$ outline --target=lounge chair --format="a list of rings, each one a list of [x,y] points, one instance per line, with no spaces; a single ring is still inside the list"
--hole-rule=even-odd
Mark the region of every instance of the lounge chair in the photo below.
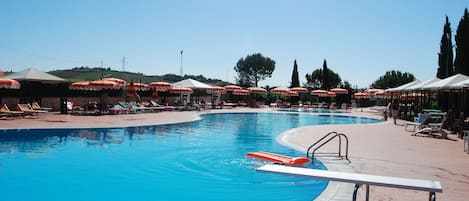
[[[14,111],[10,110],[6,104],[3,104],[1,108],[0,109],[0,117],[6,118],[11,117],[21,117],[24,113],[25,112],[18,111]]]
[[[120,105],[121,104],[115,104],[117,105],[112,105],[114,106],[110,107],[107,109],[109,114],[123,114],[128,113],[128,110]]]
[[[447,133],[442,127],[444,122],[446,121],[447,117],[445,116],[441,122],[437,123],[429,123],[425,125],[420,129],[412,134],[413,136],[420,135],[425,135],[435,137],[444,138],[442,139],[447,139]],[[434,134],[437,133],[439,134],[439,136]]]
[[[40,110],[47,111],[49,112],[53,110],[53,108],[43,107],[40,106],[37,102],[33,102],[31,105],[32,109],[36,110]]]
[[[47,113],[47,111],[39,110],[34,110],[30,104],[18,104],[17,106],[19,111],[21,111],[25,114],[34,115],[43,114]]]
[[[416,131],[416,127],[420,127],[419,128],[426,124],[428,124],[431,118],[431,115],[428,113],[419,113],[418,118],[413,122],[406,122],[405,128],[406,132],[408,130],[408,126],[413,126],[413,130],[411,131]]]
[[[427,126],[411,134],[414,136],[420,135],[424,135],[446,139],[448,134],[447,133],[446,131],[442,129],[442,123],[431,123]],[[439,136],[435,135],[436,132],[437,134],[438,132]]]

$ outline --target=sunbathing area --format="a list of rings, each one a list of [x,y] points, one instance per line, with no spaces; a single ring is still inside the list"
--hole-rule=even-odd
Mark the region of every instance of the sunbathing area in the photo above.
[[[284,136],[280,138],[283,144],[302,152],[312,143],[330,131],[343,132],[349,136],[350,144],[349,158],[351,162],[342,164],[351,167],[351,171],[358,173],[386,176],[431,180],[440,181],[443,189],[443,193],[437,193],[438,200],[464,200],[469,195],[467,191],[469,184],[465,181],[469,176],[469,161],[467,160],[468,154],[464,152],[463,140],[452,134],[448,134],[445,138],[435,137],[430,135],[414,136],[414,131],[406,128],[409,121],[398,120],[398,125],[393,124],[391,119],[381,123],[357,125],[334,125],[310,126],[293,129],[284,133]],[[60,114],[55,112],[50,112],[39,118],[26,118],[3,121],[0,125],[0,129],[56,128],[79,127],[87,128],[92,127],[119,127],[173,123],[197,120],[204,114],[210,113],[277,112],[275,108],[266,107],[262,108],[251,108],[239,108],[207,111],[197,111],[145,113],[121,115],[89,116]],[[425,192],[372,186],[370,196],[371,200],[423,200],[428,196]],[[371,108],[365,108],[364,110],[354,109],[350,112],[339,115],[359,116],[382,119],[381,113]],[[358,200],[364,200],[365,190],[362,186],[358,193]],[[335,149],[335,147],[327,147],[325,151],[329,149]],[[336,165],[337,161],[333,161],[332,166]]]

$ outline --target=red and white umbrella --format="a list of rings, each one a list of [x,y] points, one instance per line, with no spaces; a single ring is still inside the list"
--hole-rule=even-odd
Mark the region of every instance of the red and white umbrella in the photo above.
[[[98,90],[109,89],[119,89],[122,85],[114,81],[108,80],[97,80],[89,82],[89,86]]]
[[[249,87],[247,90],[250,92],[248,93],[253,93],[262,94],[267,93],[267,90],[259,87]]]
[[[121,86],[125,86],[126,85],[126,81],[121,79],[115,78],[105,78],[101,80],[103,80],[112,81],[117,83]]]
[[[319,90],[314,90],[310,93],[313,95],[324,96],[328,96],[328,91],[324,90],[317,89]]]
[[[249,95],[249,91],[247,90],[241,89],[237,89],[232,91],[233,95],[239,95],[244,96]]]
[[[336,97],[336,93],[334,92],[329,91],[327,94],[327,96],[332,97]]]
[[[299,93],[296,91],[289,91],[288,95],[291,96],[296,96],[294,97],[299,96]]]
[[[0,88],[13,89],[19,89],[21,86],[19,82],[15,80],[6,78],[0,78]]]
[[[169,91],[171,93],[186,94],[192,94],[193,92],[194,91],[190,88],[184,87],[172,87],[174,88],[170,88]]]
[[[366,99],[364,98],[369,98],[369,94],[368,93],[358,92],[356,93],[354,93],[354,97],[357,98],[361,98]]]
[[[88,90],[93,91],[91,90],[96,90],[89,86],[90,81],[78,81],[80,82],[75,82],[70,85],[69,88],[71,90]]]
[[[167,82],[163,82],[159,81],[160,82],[152,82],[148,84],[149,87],[155,89],[155,91],[159,91],[163,92],[164,91],[168,91],[172,86],[173,85]]]
[[[330,89],[330,91],[335,93],[338,94],[348,94],[348,90],[343,88],[332,88],[334,89]]]
[[[226,85],[228,86],[224,86],[225,90],[227,91],[231,91],[238,90],[242,89],[242,87],[235,85]]]
[[[225,94],[226,92],[225,88],[224,87],[214,86],[213,88],[209,89],[207,89],[207,93],[210,94]]]
[[[126,85],[127,91],[142,91],[149,90],[149,88],[147,84],[141,83],[129,83]]]
[[[308,92],[308,89],[303,87],[294,87],[289,90],[292,91],[300,93],[304,93]]]
[[[272,89],[270,92],[274,94],[284,95],[288,95],[290,91],[288,88],[281,87],[277,87],[277,88]]]

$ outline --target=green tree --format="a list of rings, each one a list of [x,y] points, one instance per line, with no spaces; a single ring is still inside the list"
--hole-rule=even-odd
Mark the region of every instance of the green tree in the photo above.
[[[440,53],[438,53],[438,59],[439,67],[437,71],[437,77],[441,79],[447,78],[448,77],[454,75],[453,56],[453,52],[452,37],[450,24],[448,18],[448,16],[446,16],[446,23],[445,23],[443,32],[440,44]]]
[[[266,57],[259,53],[249,55],[245,58],[241,58],[234,67],[234,69],[238,74],[237,81],[239,85],[244,86],[252,86],[253,83],[257,87],[259,81],[263,80],[268,77],[270,78],[275,68],[275,61],[271,60],[270,58]]]
[[[466,8],[464,12],[464,14],[459,23],[458,26],[455,38],[456,46],[456,56],[454,65],[455,67],[455,73],[461,73],[467,75],[469,75],[469,14],[467,8]]]
[[[291,79],[291,83],[290,88],[295,87],[299,87],[300,85],[299,79],[298,70],[296,59],[295,58],[294,63],[293,70]]]
[[[388,71],[382,76],[377,80],[372,83],[371,87],[374,88],[378,88],[382,89],[393,88],[410,82],[415,80],[415,78],[413,74],[409,73],[403,73],[399,71],[393,70],[392,71]]]
[[[307,84],[311,86],[312,88],[323,89],[329,89],[334,88],[340,86],[341,80],[340,76],[338,74],[327,68],[327,64],[325,59],[324,61],[322,69],[318,69],[314,70],[311,74],[306,74],[306,76]]]

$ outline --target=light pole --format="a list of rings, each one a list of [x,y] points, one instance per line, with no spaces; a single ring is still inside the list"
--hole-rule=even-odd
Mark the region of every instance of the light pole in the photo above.
[[[181,50],[180,55],[181,55],[180,60],[180,75],[182,78],[183,74],[183,50]]]

